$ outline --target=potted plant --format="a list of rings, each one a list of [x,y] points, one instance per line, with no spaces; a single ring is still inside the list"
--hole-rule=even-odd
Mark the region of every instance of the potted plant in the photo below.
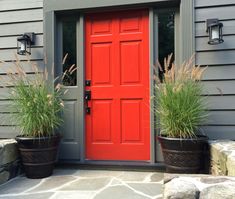
[[[164,61],[164,72],[160,82],[155,86],[156,90],[156,116],[158,119],[160,131],[160,135],[157,137],[161,145],[162,150],[167,172],[180,173],[199,173],[202,168],[203,152],[207,141],[207,137],[202,135],[201,134],[199,126],[204,122],[207,117],[205,98],[201,96],[202,94],[202,87],[199,81],[205,69],[193,65],[193,58],[179,66],[176,66],[171,62],[172,54],[166,59]],[[159,63],[159,69],[163,71]]]
[[[59,133],[57,133],[55,129],[61,124],[62,120],[60,114],[64,106],[62,99],[62,95],[66,93],[61,88],[61,84],[59,83],[54,87],[53,83],[48,81],[48,74],[46,70],[40,71],[36,64],[31,63],[33,71],[33,74],[28,74],[24,71],[20,61],[17,59],[15,70],[7,73],[7,81],[4,85],[10,86],[10,90],[9,97],[11,101],[11,107],[14,111],[11,120],[13,120],[21,130],[21,134],[16,137],[22,161],[23,166],[25,173],[28,178],[43,178],[51,175],[53,171],[54,166],[57,156],[57,150],[61,137]],[[53,82],[58,82],[66,75],[67,71],[66,71],[61,78],[57,77]],[[71,68],[70,72],[75,69]]]

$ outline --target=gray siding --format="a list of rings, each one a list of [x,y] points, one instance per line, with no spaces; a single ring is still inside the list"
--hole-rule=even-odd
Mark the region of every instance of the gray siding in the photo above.
[[[32,52],[31,60],[36,61],[42,69],[44,65],[43,60],[44,56],[43,49],[43,0],[0,0],[0,60],[6,62],[6,64],[1,64],[0,69],[0,78],[6,78],[6,73],[10,67],[13,71],[15,66],[11,63],[15,61],[16,45],[17,45],[16,38],[25,32],[35,32],[37,36],[36,37],[36,45],[33,47]],[[9,92],[9,89],[0,87],[0,138],[6,138],[13,137],[20,132],[17,128],[17,124],[9,120],[10,113],[11,115],[14,110],[9,109],[10,100],[6,100]],[[19,56],[20,59],[23,60],[23,66],[26,72],[32,72],[32,68],[27,62],[27,56]]]
[[[235,11],[235,0],[195,0],[195,37],[196,59],[196,64],[203,66],[208,66],[208,67],[203,77],[204,93],[205,95],[209,95],[208,100],[208,107],[210,116],[206,124],[201,127],[207,135],[212,139],[235,139]],[[223,31],[224,33],[224,43],[219,45],[207,45],[208,37],[205,28],[205,20],[209,18],[219,18],[224,25]]]
[[[210,118],[202,128],[211,138],[230,138],[235,139],[235,11],[235,0],[194,0],[195,4],[195,38],[196,64],[208,67],[203,77],[204,95],[209,95],[208,109],[210,110]],[[43,0],[0,0],[0,59],[10,63],[15,60],[16,44],[16,38],[21,34],[25,32],[35,32],[37,36],[36,46],[32,50],[32,60],[37,61],[41,68],[44,66],[43,60],[44,56],[43,49]],[[6,106],[11,102],[6,100],[9,89],[4,88],[0,88],[0,138],[14,137],[19,131],[11,126],[12,124],[8,118],[12,111]],[[214,17],[220,19],[224,25],[224,43],[219,45],[213,46],[207,44],[208,38],[205,28],[205,19]],[[23,66],[27,72],[32,72],[31,68],[28,64],[24,55],[19,58],[24,60]],[[9,66],[4,64],[0,68],[0,77],[4,77]],[[69,111],[73,110],[78,105],[68,102],[66,105]],[[73,129],[75,124],[73,124],[68,136],[73,136]],[[55,0],[45,2],[48,4],[57,4]]]

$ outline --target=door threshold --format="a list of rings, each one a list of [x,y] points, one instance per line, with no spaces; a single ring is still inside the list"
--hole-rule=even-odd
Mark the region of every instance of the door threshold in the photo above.
[[[165,170],[165,164],[163,163],[159,163],[139,162],[119,161],[93,161],[87,160],[83,162],[69,161],[61,161],[58,163],[56,165],[57,168],[68,169],[79,169],[98,170],[116,170],[121,171],[119,170],[130,171],[152,171],[157,172],[155,171],[164,172]]]

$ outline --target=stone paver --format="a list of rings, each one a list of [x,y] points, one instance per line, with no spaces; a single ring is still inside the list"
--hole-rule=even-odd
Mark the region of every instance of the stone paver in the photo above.
[[[3,194],[18,194],[23,192],[39,184],[42,181],[39,179],[28,179],[25,177],[18,178],[18,177],[8,182],[7,183],[0,186],[0,197],[2,193]]]
[[[36,192],[45,191],[49,189],[49,190],[58,189],[58,187],[60,187],[76,179],[75,177],[71,176],[52,176],[51,178],[45,179],[43,183],[42,183],[38,186],[33,189],[30,189],[32,190],[27,192],[31,192],[34,193]]]
[[[94,198],[95,199],[107,199],[111,197],[113,199],[120,199],[124,198],[133,199],[143,199],[150,198],[150,197],[143,195],[139,194],[135,192],[129,188],[125,186],[115,186],[113,187],[109,187],[106,189],[97,194]]]
[[[106,186],[111,180],[111,178],[92,178],[90,179],[80,179],[76,181],[61,188],[61,190],[66,191],[64,190],[71,191],[81,190],[88,191],[93,191],[98,190]]]
[[[148,178],[149,173],[147,172],[124,172],[119,176],[119,180],[120,179],[123,181],[142,181],[146,179],[147,176]]]
[[[20,176],[0,186],[0,199],[4,198],[5,199],[59,199],[111,199],[162,199],[163,173],[154,172],[120,171],[98,170],[87,170],[65,169],[56,169],[51,177],[39,180],[28,179],[24,176]]]
[[[0,195],[0,198],[9,199],[44,199],[49,198],[55,193],[51,192],[45,192],[47,193],[33,194],[24,194],[9,196],[5,196],[1,197]]]
[[[129,186],[138,191],[146,194],[151,196],[155,196],[162,192],[163,191],[161,186],[156,186],[156,184],[154,183],[128,183]]]
[[[92,197],[95,193],[93,192],[78,192],[74,191],[76,192],[58,192],[53,195],[54,196],[49,199],[91,199]]]
[[[163,180],[164,176],[164,173],[156,173],[151,176],[151,181],[154,182],[161,182],[159,181]]]

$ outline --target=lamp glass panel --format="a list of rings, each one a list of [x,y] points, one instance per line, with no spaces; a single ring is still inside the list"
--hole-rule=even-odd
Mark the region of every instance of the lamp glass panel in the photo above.
[[[18,54],[23,55],[25,55],[27,51],[27,42],[24,40],[19,40],[18,43],[17,47],[18,45]]]
[[[21,43],[20,41],[20,51],[24,52],[25,50],[26,52],[26,43],[22,41]]]
[[[220,38],[219,33],[220,33],[219,30],[219,26],[215,26],[211,28],[211,39],[214,40],[218,40]]]

